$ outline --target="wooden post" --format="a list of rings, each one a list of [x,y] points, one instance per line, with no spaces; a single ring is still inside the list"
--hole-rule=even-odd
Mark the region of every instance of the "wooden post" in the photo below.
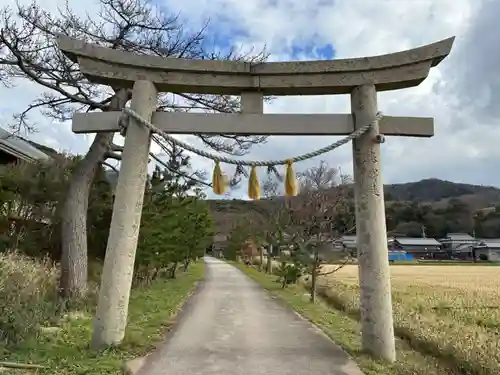
[[[121,166],[117,185],[112,217],[106,252],[96,315],[94,323],[91,346],[97,348],[119,344],[123,339],[127,320],[129,300],[134,268],[135,257],[142,212],[144,194],[147,177],[148,158],[150,145],[150,131],[131,117],[126,133]],[[152,82],[140,80],[134,84],[132,97],[131,108],[149,122],[157,105],[157,90]]]
[[[362,340],[363,349],[374,356],[392,362],[396,359],[391,296],[390,273],[388,258],[388,251],[383,188],[380,170],[380,145],[376,138],[379,132],[378,122],[367,133],[353,141],[353,156],[356,206],[356,226],[360,289],[360,301]],[[351,94],[351,108],[356,129],[369,123],[375,118],[377,111],[377,94],[374,84],[365,84],[355,88]]]

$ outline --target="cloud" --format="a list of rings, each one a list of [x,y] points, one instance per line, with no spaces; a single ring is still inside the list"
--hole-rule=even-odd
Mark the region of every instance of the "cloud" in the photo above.
[[[360,57],[395,52],[434,42],[453,35],[457,36],[451,55],[437,67],[432,69],[430,76],[418,87],[379,94],[379,108],[388,115],[411,116],[431,116],[435,118],[436,135],[429,139],[389,137],[382,148],[383,174],[385,182],[401,182],[433,177],[471,183],[500,186],[500,175],[496,173],[496,164],[500,157],[500,106],[498,106],[500,89],[500,51],[497,47],[500,43],[500,33],[494,32],[496,23],[500,16],[500,2],[492,0],[385,0],[378,1],[356,0],[251,0],[247,1],[233,0],[157,0],[157,4],[174,13],[179,12],[187,31],[197,30],[209,19],[208,36],[214,49],[223,50],[235,46],[247,51],[264,49],[271,53],[271,60],[294,60]],[[267,113],[349,113],[349,96],[322,96],[317,97],[280,97],[264,107]],[[246,159],[280,159],[311,151],[338,139],[334,137],[273,137],[265,144],[254,147]],[[90,138],[71,134],[69,125],[51,124],[40,117],[40,133],[33,138],[42,137],[58,144],[60,148],[82,153],[88,146]],[[4,121],[13,113],[22,109],[36,93],[36,88],[21,82],[16,89],[0,89],[0,113]],[[333,166],[341,166],[344,171],[352,171],[351,147],[347,145],[322,157]],[[194,156],[195,165],[211,172],[212,162]],[[296,169],[307,168],[319,162],[320,158],[299,164]],[[70,0],[70,7],[83,11],[83,3]],[[63,2],[54,0],[46,4],[53,9]],[[246,190],[244,186],[233,195],[243,197]],[[91,12],[98,8],[85,4],[85,9]]]

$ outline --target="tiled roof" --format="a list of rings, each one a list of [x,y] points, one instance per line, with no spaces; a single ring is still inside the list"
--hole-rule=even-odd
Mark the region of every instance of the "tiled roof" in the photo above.
[[[346,235],[344,236],[343,236],[339,239],[343,242],[349,242],[356,243],[357,239],[357,236],[355,235]]]
[[[474,238],[468,234],[466,233],[448,233],[446,236],[447,239],[460,241],[461,240],[465,240],[469,241],[470,240],[474,240]]]
[[[407,245],[432,246],[440,246],[440,243],[436,240],[432,238],[423,238],[401,237],[396,237],[395,239],[399,244],[403,245]]]
[[[500,242],[490,241],[479,242],[479,247],[485,247],[499,249],[500,247]]]
[[[500,243],[500,238],[477,238],[475,239],[479,242],[487,242]]]
[[[0,128],[0,150],[17,158],[26,161],[47,160],[51,158],[46,154],[26,141],[14,135],[2,128]]]

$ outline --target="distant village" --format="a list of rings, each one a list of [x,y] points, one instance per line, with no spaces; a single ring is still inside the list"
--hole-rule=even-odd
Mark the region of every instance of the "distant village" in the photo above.
[[[465,233],[449,233],[443,238],[439,239],[420,237],[421,238],[392,236],[388,238],[389,261],[435,260],[476,261],[481,261],[500,262],[500,238],[477,238]],[[344,253],[356,258],[357,252],[357,244],[356,235],[345,235],[334,241],[329,249],[333,253]],[[220,234],[214,236],[212,251],[221,253],[227,244],[227,236]]]
[[[500,238],[476,238],[466,233],[448,233],[445,237],[440,239],[428,238],[398,237],[388,237],[389,260],[438,260],[490,261],[496,262],[500,260]],[[338,241],[337,246],[352,252],[356,253],[356,235],[344,236]]]

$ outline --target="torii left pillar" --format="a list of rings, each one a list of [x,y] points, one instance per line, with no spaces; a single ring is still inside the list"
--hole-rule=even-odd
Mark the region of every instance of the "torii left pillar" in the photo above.
[[[148,160],[150,145],[150,131],[131,117],[128,123],[122,157],[122,161],[116,191],[112,217],[101,281],[100,291],[91,344],[92,348],[100,348],[119,344],[123,340],[127,322],[128,308],[134,269],[135,257],[139,233],[147,174]],[[133,86],[131,109],[135,110],[141,117],[149,121],[157,106],[157,89],[151,81],[139,80]]]

